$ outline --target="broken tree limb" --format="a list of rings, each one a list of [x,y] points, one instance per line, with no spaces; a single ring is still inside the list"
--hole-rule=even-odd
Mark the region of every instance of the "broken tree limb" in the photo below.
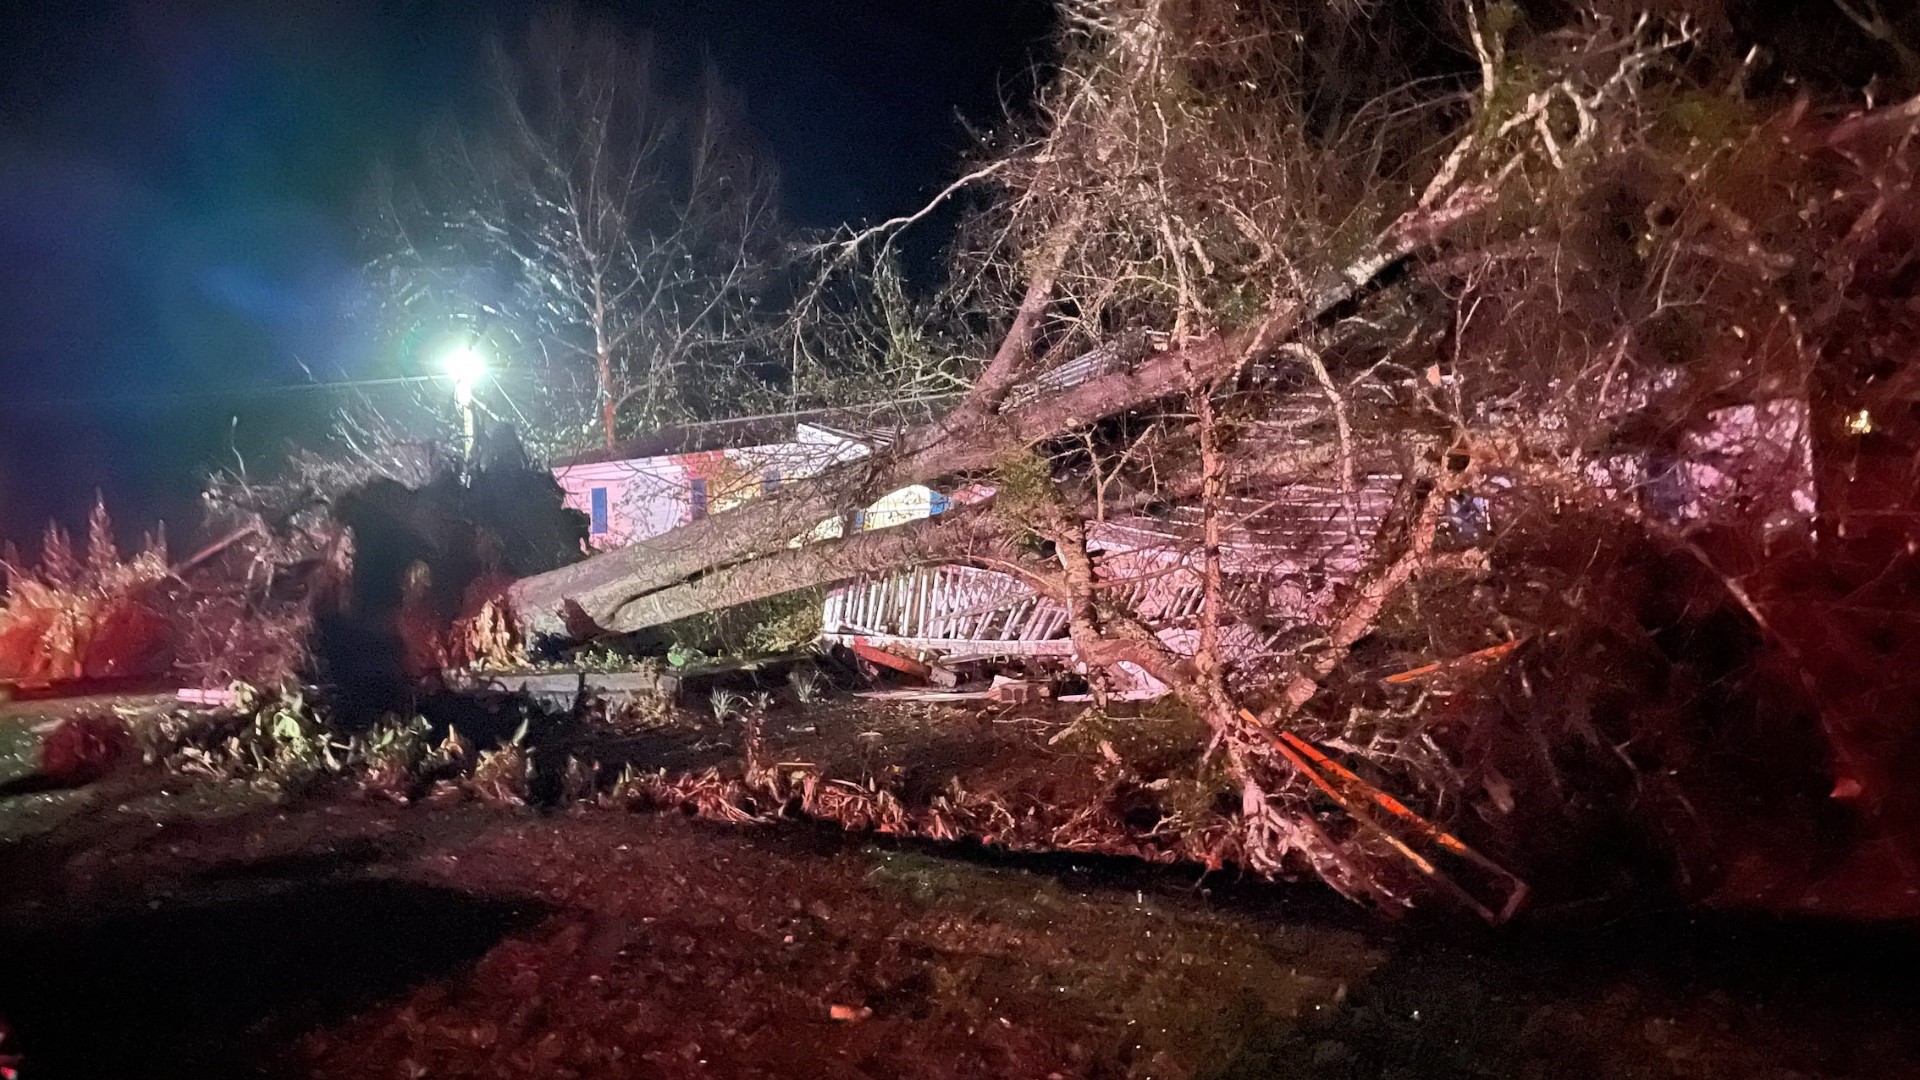
[[[973,384],[963,407],[983,412],[998,406],[1030,366],[1041,320],[1052,300],[1056,279],[1069,251],[1085,225],[1085,207],[1076,202],[1043,243],[1025,295],[1007,334],[991,360]]]
[[[175,576],[181,576],[191,572],[222,554],[242,541],[267,535],[267,531],[263,524],[256,520],[245,525],[208,544],[186,559],[172,566],[169,572]]]
[[[961,410],[941,421],[905,434],[893,447],[872,457],[833,468],[820,475],[642,542],[593,556],[586,561],[515,582],[508,594],[524,635],[563,632],[559,611],[570,601],[594,624],[611,630],[615,611],[650,592],[666,588],[706,570],[778,552],[826,521],[862,508],[893,490],[958,473],[988,470],[1008,452],[1178,391],[1187,381],[1187,360],[1209,371],[1223,371],[1237,361],[1246,341],[1238,338],[1211,340],[1188,350],[1158,355],[1133,371],[1099,377],[1003,414]]]
[[[1104,608],[1096,602],[1097,577],[1092,558],[1087,551],[1084,521],[1080,517],[1057,508],[1039,528],[1053,543],[1061,567],[1059,593],[1069,606],[1068,632],[1080,660],[1092,667],[1104,668],[1131,662],[1169,687],[1176,694],[1199,710],[1202,700],[1197,694],[1192,663],[1172,651],[1130,613]]]
[[[1518,875],[1474,849],[1430,820],[1417,814],[1395,797],[1369,783],[1293,732],[1282,732],[1280,738],[1333,776],[1351,791],[1356,791],[1403,823],[1420,838],[1506,881],[1510,886],[1508,896],[1497,913],[1475,902],[1474,907],[1492,924],[1499,925],[1509,921],[1530,895],[1530,887]]]
[[[710,569],[778,553],[823,522],[869,504],[888,492],[955,473],[987,470],[1009,450],[1061,433],[1081,423],[1173,392],[1185,376],[1163,356],[1154,367],[1097,379],[1004,416],[968,414],[908,434],[890,454],[840,467],[810,482],[792,486],[644,542],[594,556],[584,562],[516,582],[508,593],[524,634],[557,633],[564,629],[558,613],[569,601],[603,630],[618,629],[615,613],[655,591],[671,587]],[[866,569],[886,569],[877,562]]]
[[[1193,369],[1215,374],[1232,368],[1259,330],[1152,357],[1137,369],[1096,378],[1003,414],[962,413],[904,436],[890,452],[838,467],[806,483],[798,483],[646,541],[597,555],[588,560],[516,582],[509,590],[511,605],[525,637],[566,632],[562,608],[574,604],[595,627],[614,632],[626,621],[615,615],[656,591],[672,588],[705,571],[790,550],[790,543],[825,521],[866,505],[892,490],[952,474],[989,469],[1007,453],[1117,412],[1179,392]],[[886,569],[885,563],[872,563],[865,570]]]
[[[569,631],[573,636],[633,632],[699,614],[766,599],[801,589],[837,585],[868,575],[936,561],[959,561],[1016,574],[1042,592],[1065,600],[1052,572],[1025,564],[1005,524],[991,517],[985,503],[885,529],[783,549],[755,561],[719,568],[618,605],[591,626],[581,626]],[[1235,481],[1293,480],[1332,461],[1332,450],[1319,447],[1260,458],[1234,477]],[[1124,651],[1133,653],[1159,643],[1143,630],[1131,635]],[[1150,497],[1144,493],[1132,493],[1112,504],[1115,510],[1133,509]],[[1157,647],[1151,657],[1155,664],[1180,662]],[[1102,646],[1097,655],[1113,651]]]

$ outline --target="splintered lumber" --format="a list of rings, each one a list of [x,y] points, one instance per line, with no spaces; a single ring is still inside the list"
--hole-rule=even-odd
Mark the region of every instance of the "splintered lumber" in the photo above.
[[[648,671],[606,672],[570,671],[528,672],[493,672],[464,674],[461,681],[464,685],[529,696],[548,701],[570,702],[582,692],[600,696],[623,695],[660,695],[670,698],[677,694],[684,679],[683,674]]]
[[[980,702],[994,699],[988,690],[967,690],[916,688],[890,688],[886,689],[856,691],[853,696],[867,700],[924,703]]]
[[[1051,688],[1044,683],[1028,680],[1018,680],[996,675],[988,692],[990,699],[998,703],[1007,704],[1027,704],[1049,697]]]

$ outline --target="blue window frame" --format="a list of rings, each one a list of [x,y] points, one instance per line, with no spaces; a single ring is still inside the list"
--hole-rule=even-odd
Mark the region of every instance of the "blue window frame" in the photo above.
[[[609,530],[609,511],[608,492],[605,487],[592,487],[590,491],[590,534],[596,536],[605,535]]]
[[[699,520],[708,515],[708,493],[707,480],[703,478],[693,478],[690,482],[690,520]]]

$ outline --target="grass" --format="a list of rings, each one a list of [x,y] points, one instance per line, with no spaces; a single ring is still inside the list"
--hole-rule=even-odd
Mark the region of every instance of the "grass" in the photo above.
[[[113,813],[129,821],[140,819],[158,820],[181,815],[207,816],[269,801],[239,785],[181,782],[130,796],[107,807],[94,787],[0,798],[0,842],[13,841],[45,833],[90,814]],[[16,704],[0,711],[0,784],[32,772],[36,766],[40,737],[33,728],[61,718],[72,709],[72,702],[45,702],[28,705]],[[121,700],[122,707],[148,708],[152,702],[142,697]],[[100,699],[88,699],[97,707]]]
[[[0,718],[0,784],[32,772],[38,739],[30,729],[35,721],[24,717],[8,716]]]
[[[987,866],[911,852],[875,851],[868,881],[903,894],[938,917],[918,921],[916,931],[945,959],[934,991],[958,1006],[996,1001],[998,1009],[1062,1009],[1092,1018],[1108,1043],[1084,1048],[1093,1060],[1124,1061],[1130,1076],[1225,1076],[1241,1074],[1264,1055],[1264,1046],[1335,1011],[1350,984],[1363,979],[1385,956],[1355,931],[1304,924],[1277,926],[1231,914],[1160,903],[1149,893],[1092,886],[1077,889],[1059,879],[1016,868]]]
[[[0,841],[12,840],[48,829],[70,815],[71,809],[79,800],[74,792],[52,792],[48,793],[0,798]],[[31,729],[42,718],[10,710],[10,714],[0,716],[0,784],[21,777],[34,771],[39,738]]]

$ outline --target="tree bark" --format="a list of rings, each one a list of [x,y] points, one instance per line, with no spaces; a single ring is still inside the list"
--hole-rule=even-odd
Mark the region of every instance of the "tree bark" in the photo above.
[[[604,297],[597,281],[594,288],[594,309],[592,317],[595,346],[596,379],[600,408],[600,417],[605,448],[612,449],[616,444],[615,409],[612,378],[612,362],[611,349],[606,336],[606,311]]]
[[[1074,204],[1066,217],[1047,238],[1014,321],[996,353],[972,385],[964,406],[980,412],[996,408],[1031,363],[1041,320],[1051,302],[1057,276],[1071,247],[1084,225],[1084,208]]]
[[[1001,522],[984,511],[960,511],[894,527],[783,550],[760,559],[716,570],[684,583],[636,597],[612,611],[601,626],[610,632],[631,632],[804,589],[840,584],[874,572],[908,568],[921,563],[982,561],[1005,565],[1019,558]]]

